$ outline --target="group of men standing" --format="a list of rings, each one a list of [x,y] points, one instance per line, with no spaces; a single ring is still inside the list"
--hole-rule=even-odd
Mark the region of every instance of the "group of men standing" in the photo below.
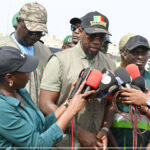
[[[109,28],[109,21],[106,16],[96,11],[90,12],[81,18],[74,18],[70,20],[72,33],[72,40],[75,46],[64,51],[59,52],[52,55],[50,50],[44,44],[40,42],[40,38],[47,32],[47,13],[44,7],[38,3],[32,2],[24,5],[20,10],[17,19],[17,25],[14,33],[6,37],[0,39],[0,46],[11,46],[17,48],[23,52],[34,56],[38,56],[39,60],[39,64],[36,70],[31,74],[31,78],[26,87],[35,103],[43,113],[46,116],[56,110],[58,106],[64,103],[68,96],[72,82],[76,81],[80,72],[82,69],[91,67],[94,69],[101,70],[104,68],[114,71],[116,68],[115,63],[102,52],[103,46],[106,40],[106,35],[110,35]],[[96,148],[100,147],[107,148],[108,142],[108,133],[113,121],[115,112],[111,100],[107,100],[103,98],[95,98],[84,107],[78,115],[78,120],[77,131],[78,139],[76,147],[89,147]],[[148,53],[149,47],[147,39],[141,36],[135,35],[131,35],[120,49],[122,58],[124,60],[123,67],[131,63],[137,64],[147,83],[147,86],[150,90],[150,74],[144,70],[144,67],[148,58]],[[64,137],[62,142],[57,145],[59,147],[69,147],[69,142],[67,134]],[[122,129],[117,125],[112,127],[119,130],[113,135],[117,137],[117,146],[122,147],[125,144],[119,141],[117,133],[121,133],[119,129]],[[148,133],[144,144],[147,145],[150,134]],[[132,141],[129,145],[125,143],[127,147],[132,147]],[[129,138],[121,136],[123,138]]]

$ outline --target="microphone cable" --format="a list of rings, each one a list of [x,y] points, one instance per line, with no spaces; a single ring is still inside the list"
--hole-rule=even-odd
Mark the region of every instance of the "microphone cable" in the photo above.
[[[133,150],[136,150],[137,144],[137,134],[139,134],[140,135],[142,139],[142,143],[141,148],[144,143],[143,135],[141,134],[143,134],[148,130],[149,126],[149,121],[146,116],[142,115],[141,114],[139,110],[136,106],[132,105],[129,105],[129,113],[125,113],[120,111],[118,108],[116,103],[118,95],[122,92],[121,91],[117,91],[119,92],[116,92],[114,96],[113,95],[112,104],[113,106],[116,112],[117,112],[126,119],[130,121],[132,125],[133,131]],[[137,127],[139,119],[140,121],[142,117],[143,118],[147,121],[147,127],[143,132]]]

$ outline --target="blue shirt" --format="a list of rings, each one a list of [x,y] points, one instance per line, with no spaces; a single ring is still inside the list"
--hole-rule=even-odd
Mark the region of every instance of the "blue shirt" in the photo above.
[[[16,39],[14,34],[14,32],[11,36],[15,43],[16,43],[23,53],[34,56],[34,46],[25,46],[20,44]]]
[[[55,113],[53,113],[49,115],[45,118],[41,112],[34,104],[30,97],[30,96],[26,90],[27,89],[21,89],[18,91],[23,98],[24,100],[25,106],[21,106],[20,104],[20,100],[17,99],[13,97],[5,96],[0,94],[0,113],[1,117],[0,122],[0,147],[10,147],[8,148],[15,147],[52,147],[62,139],[63,132],[55,122],[56,122],[56,118],[54,114]]]

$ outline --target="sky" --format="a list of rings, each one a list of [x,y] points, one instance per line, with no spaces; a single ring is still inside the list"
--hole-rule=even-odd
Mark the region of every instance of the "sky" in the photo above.
[[[79,18],[83,16],[87,13],[93,11],[97,11],[103,14],[108,17],[109,21],[109,30],[112,35],[110,38],[111,42],[117,45],[118,45],[119,41],[121,37],[128,33],[133,33],[144,36],[145,37],[150,41],[150,0],[37,0],[36,1],[41,4],[46,8],[48,15],[48,21],[47,25],[49,33],[49,34],[54,35],[59,39],[63,40],[65,36],[71,34],[70,25],[69,20],[74,17],[79,17]],[[14,14],[26,3],[31,2],[35,2],[35,1],[36,0],[34,0],[5,0],[1,1],[0,10],[0,16],[1,20],[0,27],[0,32],[4,34],[4,35],[9,34],[13,31],[14,31],[11,21]]]

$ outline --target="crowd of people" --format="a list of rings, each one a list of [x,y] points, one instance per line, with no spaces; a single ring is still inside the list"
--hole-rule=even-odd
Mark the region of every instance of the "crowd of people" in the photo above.
[[[109,53],[110,35],[108,18],[103,14],[97,11],[89,12],[80,18],[75,17],[70,20],[72,35],[65,36],[61,50],[45,46],[41,38],[48,32],[47,25],[47,11],[42,5],[36,2],[32,2],[23,5],[19,12],[14,15],[12,22],[15,31],[8,36],[0,38],[0,113],[2,116],[0,120],[0,148],[11,149],[66,149],[70,148],[75,149],[93,149],[97,150],[101,149],[105,150],[110,148],[115,150],[128,149],[150,149],[150,129],[149,125],[150,113],[150,72],[144,69],[149,57],[150,45],[145,37],[131,33],[126,34],[120,39],[119,48],[121,59],[120,67],[125,68],[130,64],[134,64],[138,67],[140,74],[144,81],[146,90],[142,91],[139,87],[133,88],[128,88],[125,86],[118,86],[117,90],[111,97],[98,97],[96,94],[96,89],[90,87],[86,92],[82,92],[87,84],[85,79],[79,86],[79,75],[84,76],[81,72],[83,69],[90,68],[94,70],[102,71],[104,68],[113,73],[117,68],[113,56]],[[136,120],[130,122],[131,112],[141,114],[140,119],[137,119],[137,126],[132,126]],[[106,78],[104,81],[102,76],[102,81],[107,84],[112,79]],[[76,89],[72,98],[70,98],[70,94]],[[113,103],[114,99],[117,101],[115,107]],[[127,118],[121,113],[126,113]],[[119,112],[114,108],[119,108]],[[117,91],[119,94],[115,97]]]

